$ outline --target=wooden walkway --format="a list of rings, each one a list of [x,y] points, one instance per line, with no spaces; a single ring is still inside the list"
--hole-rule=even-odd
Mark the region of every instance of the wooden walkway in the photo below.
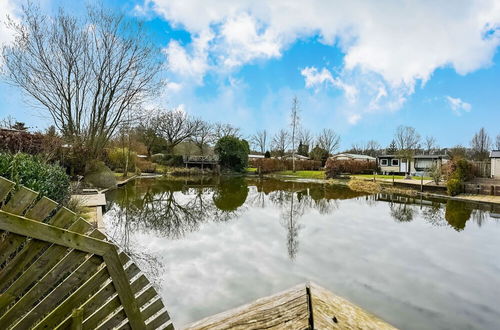
[[[0,177],[0,329],[174,329],[169,316],[159,296],[148,280],[132,260],[107,239],[105,235],[76,214],[45,197],[39,197],[37,193],[24,187],[15,188],[13,182]]]
[[[227,329],[288,329],[292,330],[315,329],[395,329],[394,327],[346,300],[313,283],[299,285],[280,293],[267,297],[259,299],[251,303],[201,320],[186,327],[191,330]]]

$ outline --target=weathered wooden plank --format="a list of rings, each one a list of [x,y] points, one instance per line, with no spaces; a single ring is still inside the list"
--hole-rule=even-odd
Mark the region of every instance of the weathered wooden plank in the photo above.
[[[105,304],[116,292],[113,283],[110,281],[91,297],[82,305],[81,305],[84,311],[84,324],[90,325],[90,328],[95,327],[100,321],[106,317],[106,312],[100,312],[100,314],[94,315],[98,310],[106,307]],[[139,291],[142,288],[149,283],[145,277],[141,276],[132,283],[131,287],[134,293]],[[127,277],[129,280],[136,276],[140,270],[137,268],[135,264],[130,264],[125,270]],[[57,327],[57,329],[65,329],[69,325],[68,318]],[[122,253],[120,255],[122,263],[125,263],[123,256],[127,258],[129,257]],[[88,319],[93,316],[92,320]],[[116,301],[119,301],[118,297]]]
[[[140,306],[144,305],[155,298],[157,295],[156,290],[151,286],[148,288],[143,292],[136,298],[138,305]]]
[[[9,282],[1,283],[0,284],[3,290],[8,287],[0,297],[0,314],[4,311],[5,307],[14,301],[18,297],[24,294],[27,288],[31,287],[33,283],[37,282],[47,273],[69,252],[68,248],[58,245],[52,245],[24,272],[11,285]],[[79,218],[70,228],[76,232],[84,233],[91,229],[91,225]]]
[[[307,296],[304,283],[290,289],[271,296],[259,299],[252,303],[218,314],[211,316],[187,326],[186,329],[287,329],[299,329],[301,330],[309,328],[309,313]]]
[[[11,325],[15,323],[18,319],[31,310],[38,300],[51,291],[54,285],[61,281],[68,275],[78,267],[81,262],[83,262],[88,254],[85,252],[73,250],[69,253],[48,272],[25,294],[10,308],[0,317],[0,326]],[[21,296],[13,292],[14,297],[18,297]]]
[[[0,206],[5,199],[8,195],[10,191],[14,188],[15,184],[15,182],[14,182],[2,177],[0,177]]]
[[[394,327],[345,299],[335,295],[327,290],[311,282],[310,287],[314,326],[317,329],[395,329]]]
[[[164,304],[162,302],[160,298],[157,299],[141,311],[144,320],[148,320],[150,317],[154,315],[158,312],[163,308],[164,308]]]
[[[12,328],[19,330],[30,328],[57,306],[63,299],[69,293],[73,291],[81,285],[93,275],[103,263],[102,257],[92,256],[86,260],[59,284],[34,307],[30,309],[28,313],[24,315],[22,319],[17,322]]]
[[[14,258],[16,253],[21,250],[22,246],[26,243],[27,237],[10,233],[4,233],[4,237],[0,242],[0,266],[3,266],[2,269]]]
[[[127,316],[123,308],[123,306],[120,306],[116,311],[108,316],[105,321],[95,328],[98,330],[104,330],[113,329],[119,325],[124,321],[127,320]],[[145,329],[143,328],[145,327],[141,328],[139,329]]]
[[[33,202],[37,197],[38,193],[34,191],[23,186],[21,186],[14,194],[7,203],[2,209],[4,211],[10,213],[19,215],[23,213]]]
[[[61,303],[38,324],[33,329],[53,329],[67,318],[71,313],[74,306],[80,306],[99,290],[110,278],[109,274],[106,267],[102,267],[99,271],[94,274],[82,285]],[[120,253],[120,261],[123,263],[127,261],[129,257],[124,253]],[[84,316],[82,308],[82,318]]]
[[[120,298],[116,295],[111,299],[106,302],[103,306],[91,315],[91,316],[84,320],[83,325],[83,329],[96,329],[97,326],[111,314],[116,310],[121,307]]]
[[[156,316],[151,322],[150,321],[147,325],[147,329],[149,330],[153,330],[158,328],[164,325],[168,322],[169,322],[170,318],[167,312],[165,311]]]
[[[114,285],[126,314],[130,324],[133,329],[142,329],[145,327],[145,323],[141,316],[138,303],[134,297],[134,296],[122,265],[120,262],[116,249],[113,245],[109,252],[104,255],[103,257],[109,272],[112,278]]]
[[[43,249],[48,248],[50,244],[37,240],[29,240],[20,251],[18,251],[14,257],[0,271],[0,292],[4,291],[6,286],[10,284],[12,280],[20,274],[25,268],[29,264],[38,256]],[[27,216],[34,220],[42,221],[57,207],[57,203],[45,197],[44,197],[34,205],[35,206],[28,211]]]
[[[39,221],[43,221],[44,220],[57,208],[58,204],[54,201],[46,197],[42,197],[34,206],[27,211],[25,217],[35,220]]]
[[[0,209],[0,229],[18,234],[19,235],[30,236],[37,239],[46,241],[71,248],[103,256],[111,250],[116,248],[113,245],[107,242],[80,234],[63,229],[50,225],[5,212]]]

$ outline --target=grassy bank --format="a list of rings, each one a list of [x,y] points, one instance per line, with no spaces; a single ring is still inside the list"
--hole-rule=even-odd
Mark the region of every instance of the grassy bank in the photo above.
[[[372,174],[359,174],[355,175],[351,175],[351,178],[373,179],[374,175]],[[375,175],[376,180],[377,179],[387,179],[392,180],[394,176],[390,175]],[[407,177],[400,175],[396,175],[395,174],[394,179],[404,179]],[[412,176],[412,178],[410,179],[417,180],[421,180],[421,176]],[[425,177],[424,175],[423,179],[426,180],[432,180],[432,178],[430,177]]]
[[[280,175],[292,176],[294,177],[306,179],[325,179],[325,173],[326,172],[322,171],[302,170],[304,171],[295,171],[297,172],[289,171],[282,171],[273,173],[273,174]]]

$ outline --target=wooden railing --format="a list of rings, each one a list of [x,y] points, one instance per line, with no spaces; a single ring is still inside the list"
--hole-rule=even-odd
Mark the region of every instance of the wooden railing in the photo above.
[[[205,164],[217,163],[219,159],[217,155],[202,155],[204,156],[198,155],[184,155],[183,157],[184,163],[207,163]]]
[[[39,198],[38,193],[24,187],[14,190],[14,183],[0,177],[0,270],[0,329],[139,329],[174,328],[158,294],[133,261],[89,223],[68,209],[45,197]]]

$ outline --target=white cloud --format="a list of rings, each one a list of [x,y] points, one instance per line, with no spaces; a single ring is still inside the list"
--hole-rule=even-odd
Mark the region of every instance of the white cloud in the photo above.
[[[10,0],[0,0],[0,8],[2,9],[0,15],[0,50],[5,45],[9,43],[13,40],[13,35],[11,29],[7,28],[6,24],[7,16],[15,20],[17,16],[16,16],[18,8],[16,6],[15,2]],[[0,69],[2,66],[3,59],[0,56]]]
[[[451,66],[460,74],[465,74],[490,64],[493,55],[500,42],[500,2],[495,0],[459,1],[408,1],[403,4],[397,0],[379,2],[318,0],[299,2],[291,2],[287,0],[261,1],[241,0],[147,0],[146,5],[162,15],[176,26],[183,27],[196,37],[211,32],[216,33],[209,51],[217,55],[217,63],[232,67],[260,58],[278,57],[286,47],[301,37],[319,35],[323,43],[331,45],[337,43],[345,53],[344,64],[346,69],[351,70],[356,68],[377,73],[392,86],[405,86],[411,92],[418,80],[426,82],[438,67]]]
[[[450,107],[455,114],[459,116],[464,112],[470,112],[472,108],[471,104],[464,101],[459,98],[455,98],[450,96],[446,96],[445,98],[447,101]]]
[[[318,91],[321,86],[330,84],[335,87],[342,90],[346,98],[350,103],[354,103],[356,101],[356,97],[358,93],[358,89],[353,85],[347,83],[338,77],[334,78],[329,70],[323,67],[320,71],[314,67],[307,67],[301,70],[301,72],[305,79],[305,84],[306,88],[314,88]]]

